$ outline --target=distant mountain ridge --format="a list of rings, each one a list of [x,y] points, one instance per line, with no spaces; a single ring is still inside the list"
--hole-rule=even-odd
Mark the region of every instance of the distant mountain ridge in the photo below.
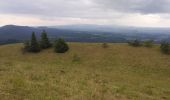
[[[156,42],[160,42],[164,40],[169,41],[170,41],[170,29],[168,28],[146,28],[130,27],[114,26],[94,25],[74,25],[54,26],[49,26],[35,27],[23,26],[11,25],[8,25],[0,27],[0,43],[8,42],[21,41],[27,40],[30,38],[31,34],[34,31],[36,33],[37,37],[40,37],[40,33],[44,30],[46,30],[51,40],[52,39],[62,37],[68,41],[79,42],[125,42],[128,40],[134,39],[138,39],[142,40],[151,39],[155,41]]]
[[[170,35],[170,28],[153,27],[138,27],[126,26],[110,25],[95,25],[91,24],[93,25],[89,24],[74,24],[76,25],[72,24],[74,25],[68,25],[54,26],[51,27],[55,28],[65,29],[74,30],[89,31],[94,31],[107,32],[111,32],[115,33],[116,32],[124,33],[128,32],[127,33],[131,32],[148,33],[160,33],[164,32],[165,33],[169,33]]]

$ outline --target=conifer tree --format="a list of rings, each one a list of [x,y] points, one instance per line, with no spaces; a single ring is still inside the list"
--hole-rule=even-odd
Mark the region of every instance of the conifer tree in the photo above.
[[[29,51],[32,52],[39,52],[40,51],[40,47],[38,43],[34,32],[33,31],[31,38],[30,47]]]
[[[48,38],[47,35],[46,31],[43,31],[41,34],[40,46],[42,49],[46,49],[50,47],[51,47],[51,43],[50,43]]]
[[[57,53],[64,53],[68,51],[69,50],[69,46],[67,44],[64,40],[60,38],[61,39],[57,39],[54,43],[54,51]]]

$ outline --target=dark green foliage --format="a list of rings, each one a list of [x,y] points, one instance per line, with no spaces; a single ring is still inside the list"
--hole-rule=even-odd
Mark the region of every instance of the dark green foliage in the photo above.
[[[137,47],[141,46],[141,42],[140,41],[136,39],[137,40],[130,41],[127,43],[131,46]]]
[[[160,47],[162,52],[162,53],[169,54],[170,54],[170,44],[167,42],[162,42]]]
[[[47,34],[44,30],[41,35],[40,46],[42,49],[46,49],[52,46],[51,45],[51,44],[47,36]]]
[[[108,44],[107,43],[103,43],[102,46],[104,48],[108,48]]]
[[[153,45],[153,40],[147,40],[143,42],[143,45],[146,47],[152,47]]]
[[[29,51],[32,52],[39,52],[40,51],[40,47],[38,43],[34,32],[33,31],[31,38],[30,46]]]
[[[60,38],[61,39],[57,39],[54,43],[54,51],[57,53],[64,53],[68,51],[69,49],[68,45],[67,44],[64,40]]]

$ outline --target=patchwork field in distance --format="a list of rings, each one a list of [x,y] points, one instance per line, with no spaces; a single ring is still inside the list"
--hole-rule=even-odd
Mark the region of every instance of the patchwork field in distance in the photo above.
[[[22,54],[21,49],[23,45],[21,44],[1,45],[0,48],[0,99],[5,100],[170,100],[170,55],[165,55],[161,53],[158,45],[156,45],[152,48],[140,47],[131,47],[126,44],[114,44],[110,43],[108,48],[103,48],[101,43],[69,43],[70,49],[68,53],[62,54],[58,54],[54,53],[53,49],[44,50],[38,54],[28,53]]]

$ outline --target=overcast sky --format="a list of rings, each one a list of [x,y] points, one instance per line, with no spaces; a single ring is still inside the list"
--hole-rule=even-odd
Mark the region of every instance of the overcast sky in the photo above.
[[[19,25],[42,26],[47,26],[71,24],[90,24],[111,25],[116,25],[133,26],[156,27],[170,27],[170,0],[0,0],[0,25],[12,24]]]

